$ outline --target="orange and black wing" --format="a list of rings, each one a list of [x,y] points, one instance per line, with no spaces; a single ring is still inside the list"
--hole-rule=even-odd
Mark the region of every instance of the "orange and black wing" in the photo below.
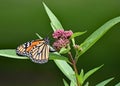
[[[41,43],[35,46],[30,50],[28,58],[29,57],[33,62],[43,64],[41,63],[46,63],[48,61],[49,53],[49,45],[48,45],[43,42],[44,43]]]
[[[17,47],[16,52],[17,55],[23,56],[27,56],[28,54],[26,51],[27,48],[31,46],[32,41],[28,42],[27,42]]]

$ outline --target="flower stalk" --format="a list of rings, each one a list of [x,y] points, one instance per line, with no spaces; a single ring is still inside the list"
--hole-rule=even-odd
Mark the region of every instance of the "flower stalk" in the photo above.
[[[71,52],[68,52],[69,57],[71,61],[73,68],[75,72],[76,80],[77,82],[77,86],[81,86],[78,78],[78,71],[76,65],[76,61],[74,60],[72,55]]]

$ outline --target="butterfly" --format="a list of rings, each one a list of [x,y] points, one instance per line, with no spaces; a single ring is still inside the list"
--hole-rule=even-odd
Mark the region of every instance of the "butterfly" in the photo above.
[[[39,39],[30,41],[23,44],[17,47],[16,52],[16,54],[22,56],[26,56],[30,58],[33,62],[42,64],[48,62],[49,54],[49,52],[53,52],[54,50],[51,49],[49,45],[49,38],[44,38],[46,39]]]

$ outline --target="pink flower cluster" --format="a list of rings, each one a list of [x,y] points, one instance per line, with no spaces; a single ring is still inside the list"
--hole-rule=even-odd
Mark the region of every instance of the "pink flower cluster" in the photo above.
[[[54,44],[53,42],[53,47],[57,49],[58,50],[59,50],[63,47],[64,47],[68,46],[66,45],[70,43],[69,39],[70,37],[73,33],[71,30],[67,31],[65,31],[61,29],[57,30],[52,34],[52,35],[55,40]]]
[[[67,31],[62,30],[64,29],[61,29],[57,30],[52,34],[53,38],[57,39],[61,38],[65,38],[66,39],[70,37],[73,33],[71,30]]]

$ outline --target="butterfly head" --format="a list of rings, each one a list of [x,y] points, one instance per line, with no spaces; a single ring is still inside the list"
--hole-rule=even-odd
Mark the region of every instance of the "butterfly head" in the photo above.
[[[49,42],[49,37],[45,37],[47,38],[44,38],[45,44],[47,44],[48,46]]]

